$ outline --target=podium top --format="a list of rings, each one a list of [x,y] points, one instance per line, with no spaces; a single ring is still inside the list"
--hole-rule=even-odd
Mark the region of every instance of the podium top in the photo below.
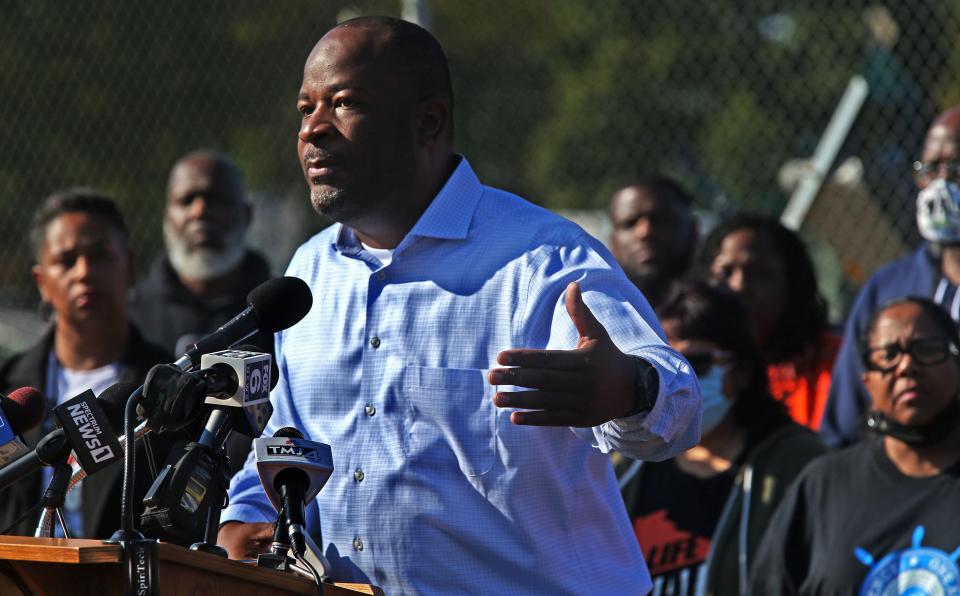
[[[253,584],[265,584],[275,589],[293,594],[315,594],[315,586],[312,580],[295,575],[258,567],[250,564],[223,558],[209,553],[192,551],[177,545],[160,542],[158,554],[161,561],[173,564],[180,569],[192,568],[207,578],[228,577]],[[120,563],[122,559],[121,546],[114,544],[108,544],[99,540],[83,539],[41,538],[14,536],[0,536],[0,560],[56,564],[72,564],[79,565]],[[378,588],[365,584],[333,583],[324,586],[325,593],[357,596],[361,594],[383,594]]]
[[[39,538],[16,536],[0,536],[0,559],[61,563],[87,564],[98,563],[119,563],[122,557],[120,545],[108,544],[98,540],[83,539]]]

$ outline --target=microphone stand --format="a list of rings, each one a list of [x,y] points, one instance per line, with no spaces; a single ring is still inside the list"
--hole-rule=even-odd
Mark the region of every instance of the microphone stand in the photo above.
[[[77,485],[88,475],[77,460],[70,465],[72,474],[66,487],[66,492],[76,489]],[[139,441],[143,437],[151,432],[147,427],[147,422],[141,422],[134,430],[135,441]],[[48,524],[53,523],[53,516],[54,512],[43,510],[41,514],[40,524]],[[120,439],[121,448],[126,449],[126,436],[122,436]]]
[[[223,470],[218,468],[212,476],[208,497],[212,505],[208,508],[203,541],[192,544],[190,550],[206,552],[228,558],[228,553],[224,548],[217,544],[217,539],[222,508],[226,505],[226,489]],[[230,431],[230,413],[224,407],[214,407],[205,425],[198,443],[205,447],[211,448],[219,458],[222,464],[224,458],[223,451],[224,442]]]
[[[279,571],[290,571],[288,554],[290,549],[290,541],[287,528],[284,522],[285,516],[285,511],[282,506],[279,511],[275,526],[273,541],[269,553],[262,553],[257,556],[257,566],[270,568]]]
[[[71,467],[64,458],[53,466],[53,475],[41,499],[41,504],[44,510],[33,537],[53,537],[54,531],[53,515],[55,514],[63,530],[65,539],[71,537],[62,510],[72,471]]]
[[[144,540],[143,534],[135,530],[133,516],[134,481],[135,465],[135,448],[127,448],[124,453],[124,467],[122,491],[121,520],[121,528],[103,542],[123,544],[125,543]],[[133,392],[126,402],[124,413],[124,438],[126,446],[134,446],[134,421],[136,417],[136,408],[143,394],[143,384]]]

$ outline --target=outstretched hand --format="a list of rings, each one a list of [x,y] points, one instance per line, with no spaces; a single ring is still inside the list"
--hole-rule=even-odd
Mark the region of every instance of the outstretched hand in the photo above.
[[[567,287],[565,297],[566,309],[579,334],[577,348],[570,350],[509,349],[499,353],[497,360],[500,365],[512,367],[492,369],[487,377],[491,385],[514,385],[531,389],[517,392],[497,392],[493,399],[497,407],[521,409],[511,414],[511,423],[522,425],[591,427],[624,416],[634,408],[636,397],[636,369],[633,359],[618,349],[603,326],[584,303],[579,284],[572,281]]]

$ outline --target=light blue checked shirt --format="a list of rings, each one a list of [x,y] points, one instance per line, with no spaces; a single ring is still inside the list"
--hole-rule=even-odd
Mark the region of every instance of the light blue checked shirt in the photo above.
[[[333,565],[334,580],[376,583],[388,594],[563,594],[644,594],[652,585],[606,454],[613,448],[637,458],[663,459],[692,446],[698,439],[700,411],[699,389],[687,362],[662,342],[662,333],[646,300],[625,277],[606,249],[576,225],[508,193],[482,185],[464,158],[385,267],[362,248],[349,228],[336,224],[308,241],[296,252],[286,274],[303,278],[312,288],[315,303],[305,319],[277,336],[276,350],[281,379],[272,396],[275,410],[264,437],[284,426],[296,426],[309,438],[332,446],[335,471],[318,498],[325,554]],[[583,429],[514,426],[491,401],[495,390],[484,378],[502,349],[519,348],[573,349],[579,336],[564,308],[563,291],[570,281],[580,281],[585,301],[622,350],[648,359],[660,373],[660,394],[652,412]],[[276,515],[263,492],[252,457],[233,481],[223,520],[273,521]]]

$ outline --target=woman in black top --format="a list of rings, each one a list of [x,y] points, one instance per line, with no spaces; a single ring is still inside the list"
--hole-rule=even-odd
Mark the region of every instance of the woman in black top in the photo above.
[[[812,463],[790,490],[772,520],[751,573],[753,594],[960,594],[960,571],[956,565],[960,552],[960,400],[960,341],[955,323],[941,307],[926,298],[909,298],[891,302],[876,312],[860,345],[865,372],[861,376],[874,404],[867,426],[880,435]]]

